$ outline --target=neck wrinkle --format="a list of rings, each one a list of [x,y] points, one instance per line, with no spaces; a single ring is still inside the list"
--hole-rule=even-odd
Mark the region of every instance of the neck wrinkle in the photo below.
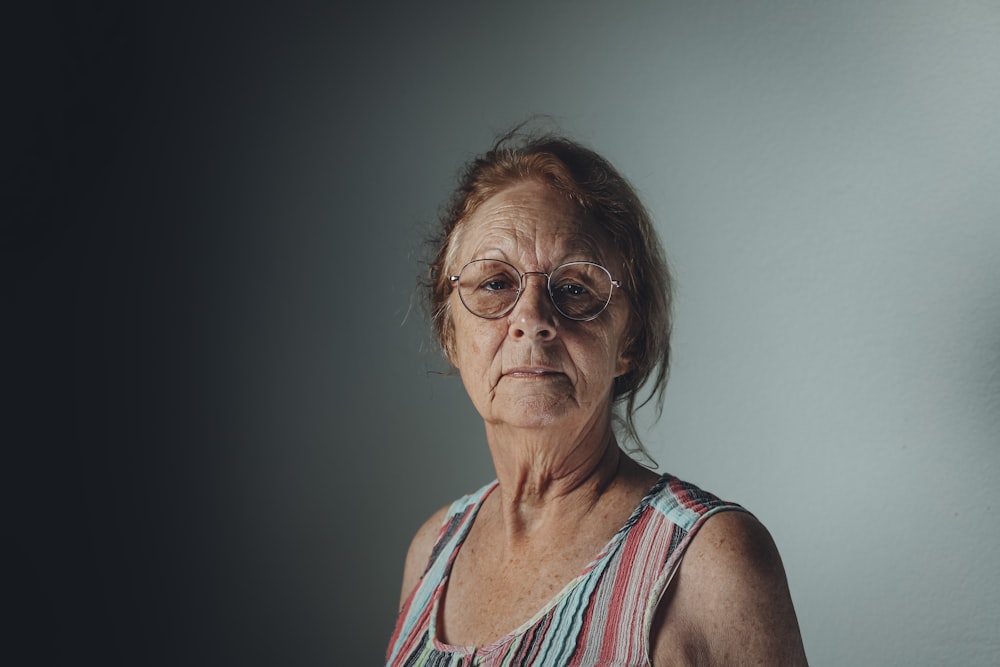
[[[582,519],[596,507],[601,499],[613,486],[621,471],[624,456],[609,426],[603,438],[603,444],[574,465],[570,463],[572,455],[567,456],[557,465],[521,464],[506,474],[497,468],[499,486],[495,495],[499,505],[497,513],[506,544],[512,548],[530,541],[532,537],[544,533],[548,527]]]

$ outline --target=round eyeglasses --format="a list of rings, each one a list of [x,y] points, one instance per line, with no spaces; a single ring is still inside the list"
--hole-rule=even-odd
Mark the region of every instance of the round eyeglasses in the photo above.
[[[621,287],[620,282],[612,278],[608,270],[602,266],[591,262],[581,261],[569,262],[555,268],[550,273],[536,272],[520,272],[508,262],[490,259],[476,259],[465,264],[457,275],[448,276],[451,283],[457,287],[461,301],[471,313],[481,318],[492,319],[503,317],[512,311],[524,289],[528,275],[546,276],[547,289],[556,310],[567,319],[578,321],[590,321],[599,316],[607,307],[614,287]]]

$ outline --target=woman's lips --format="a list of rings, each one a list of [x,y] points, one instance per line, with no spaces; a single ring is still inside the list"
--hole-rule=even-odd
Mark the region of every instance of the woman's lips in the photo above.
[[[504,375],[508,377],[523,379],[542,379],[552,377],[563,374],[555,369],[544,367],[518,367],[505,372]]]

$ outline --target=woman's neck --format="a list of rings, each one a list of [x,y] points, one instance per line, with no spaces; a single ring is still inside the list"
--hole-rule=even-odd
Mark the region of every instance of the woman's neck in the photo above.
[[[497,514],[508,544],[515,544],[539,533],[551,533],[552,527],[571,525],[590,513],[607,494],[613,491],[620,477],[636,466],[619,448],[609,423],[603,428],[580,434],[567,445],[565,433],[553,433],[551,429],[540,429],[522,432],[487,428],[487,434],[499,484],[495,497]]]

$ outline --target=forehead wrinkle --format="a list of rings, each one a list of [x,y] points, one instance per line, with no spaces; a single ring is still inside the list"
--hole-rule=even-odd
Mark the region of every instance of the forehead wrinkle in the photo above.
[[[607,236],[594,220],[576,204],[559,196],[538,183],[525,183],[503,192],[485,202],[460,223],[452,237],[447,262],[453,266],[456,261],[466,262],[479,258],[499,258],[515,264],[526,263],[534,266],[520,266],[521,270],[550,270],[557,265],[570,261],[594,261],[605,264],[615,253]],[[471,241],[475,243],[470,248],[465,247]]]
[[[554,231],[538,231],[534,220],[476,221],[471,228],[463,230],[463,237],[476,236],[476,227],[487,226],[488,230],[480,231],[482,235],[462,259],[466,261],[478,258],[500,258],[507,261],[525,259],[537,264],[554,263],[549,269],[568,261],[594,261],[601,263],[613,252],[596,232],[600,231],[589,219],[560,221]],[[457,245],[463,245],[464,237]]]
[[[501,259],[516,264],[525,259],[543,269],[549,270],[559,265],[573,261],[590,261],[602,263],[606,254],[592,236],[584,232],[568,234],[546,235],[533,239],[529,238],[521,239],[520,234],[508,235],[502,233],[490,234],[474,247],[467,260],[484,258],[489,259]],[[554,247],[543,247],[549,245]]]

